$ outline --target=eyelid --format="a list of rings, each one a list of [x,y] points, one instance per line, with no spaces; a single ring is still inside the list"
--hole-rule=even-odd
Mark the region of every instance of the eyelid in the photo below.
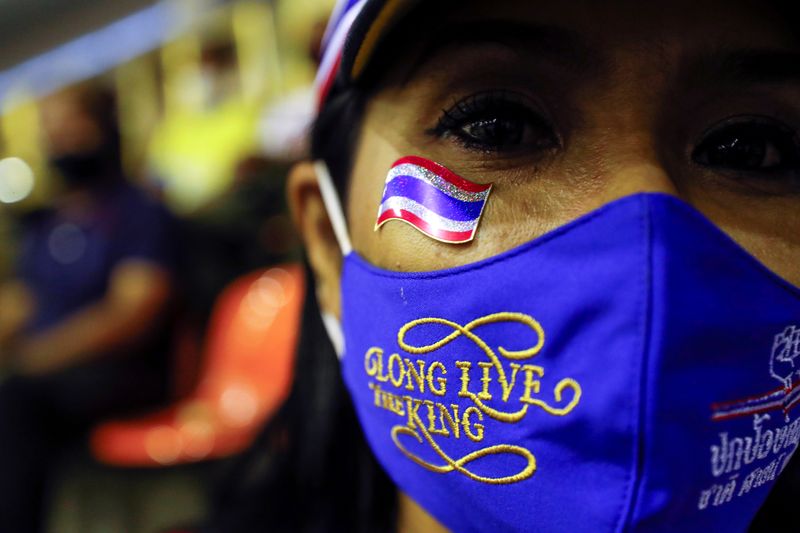
[[[743,124],[753,124],[767,126],[774,126],[783,132],[798,140],[798,132],[787,124],[770,116],[753,114],[751,115],[741,114],[727,117],[718,121],[705,129],[694,142],[694,146],[698,146],[704,142],[709,136],[722,130],[727,127]]]
[[[462,121],[473,120],[482,112],[496,112],[498,107],[504,106],[508,108],[515,107],[524,111],[527,118],[548,131],[557,145],[563,146],[562,138],[555,126],[553,121],[543,106],[535,99],[526,94],[517,91],[506,89],[489,89],[453,99],[449,107],[441,110],[441,114],[435,126],[427,130],[428,134],[442,136],[450,130],[460,126]],[[462,113],[463,117],[453,117],[458,113]],[[474,109],[484,105],[486,109]],[[472,110],[466,108],[471,106]]]
[[[726,174],[745,178],[757,176],[761,179],[769,175],[784,175],[788,172],[795,173],[800,169],[800,139],[796,131],[785,123],[772,117],[761,115],[736,115],[719,121],[705,130],[702,136],[691,148],[689,156],[693,163]],[[738,127],[744,128],[744,134],[761,134],[779,152],[782,159],[780,165],[758,168],[738,168],[735,166],[717,165],[701,159],[707,159],[707,151],[714,148],[712,141],[717,140],[718,135],[724,137],[728,131]]]
[[[758,127],[774,127],[789,138],[798,151],[798,158],[800,161],[800,138],[797,130],[785,122],[772,116],[756,113],[751,114],[741,114],[731,115],[713,122],[710,126],[705,127],[700,134],[687,144],[685,154],[687,158],[695,164],[699,164],[696,159],[696,155],[701,148],[708,142],[711,136],[724,132],[727,128],[751,125]]]

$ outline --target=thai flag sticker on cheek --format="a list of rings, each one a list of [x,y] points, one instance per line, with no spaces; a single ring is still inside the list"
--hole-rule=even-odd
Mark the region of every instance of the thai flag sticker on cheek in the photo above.
[[[439,164],[420,157],[410,156],[398,160],[392,167],[387,177],[375,227],[376,231],[389,220],[401,220],[411,225],[426,235],[441,242],[455,244],[471,242],[474,237],[492,186],[473,183],[461,177]]]

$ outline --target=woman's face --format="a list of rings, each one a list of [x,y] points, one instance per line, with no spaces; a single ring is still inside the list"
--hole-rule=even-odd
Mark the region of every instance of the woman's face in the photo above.
[[[82,100],[79,88],[69,88],[63,91],[51,95],[43,100],[40,108],[41,126],[47,151],[50,157],[84,153],[95,149],[103,143],[104,137],[102,129],[95,118],[86,109],[86,104]]]
[[[695,206],[767,266],[795,284],[800,284],[800,49],[787,24],[762,3],[704,1],[634,2],[483,0],[458,3],[433,37],[420,41],[389,69],[368,105],[351,178],[347,215],[354,248],[371,262],[387,269],[408,271],[440,269],[489,257],[528,241],[620,197],[644,191],[674,194]],[[387,172],[397,158],[415,154],[439,162],[470,181],[495,184],[474,242],[466,245],[441,244],[398,221],[373,230]]]

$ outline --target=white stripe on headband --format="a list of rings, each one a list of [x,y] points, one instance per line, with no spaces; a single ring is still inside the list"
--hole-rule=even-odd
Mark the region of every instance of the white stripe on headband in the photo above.
[[[347,7],[351,2],[351,0],[339,0],[334,7],[328,19],[328,22],[322,38],[321,45],[322,50],[326,50],[330,41],[332,33],[339,27],[340,20]]]
[[[323,96],[322,91],[327,89],[330,78],[335,75],[334,71],[338,65],[338,60],[344,46],[348,34],[353,24],[368,0],[361,0],[344,15],[336,28],[333,32],[328,44],[324,51],[323,56],[315,81],[315,92],[320,102]],[[347,4],[344,1],[342,5]]]

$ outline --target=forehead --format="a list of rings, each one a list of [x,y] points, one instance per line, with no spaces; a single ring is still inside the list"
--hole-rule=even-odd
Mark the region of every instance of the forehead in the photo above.
[[[699,32],[711,32],[714,36],[735,39],[744,30],[749,38],[774,38],[781,34],[786,38],[793,24],[783,16],[789,12],[782,1],[712,0],[652,0],[645,2],[630,0],[491,0],[463,0],[440,3],[434,16],[444,24],[431,27],[437,32],[452,24],[479,21],[502,21],[551,25],[573,31],[594,42],[644,37],[677,40],[695,35]],[[427,5],[418,14],[424,15]]]
[[[599,67],[606,63],[613,63],[615,54],[633,53],[650,58],[653,62],[678,61],[699,52],[766,49],[785,50],[798,48],[796,25],[782,1],[763,2],[704,0],[678,0],[639,2],[628,0],[562,0],[557,2],[540,0],[462,0],[434,3],[424,2],[394,31],[373,61],[372,72],[400,71],[400,77],[410,77],[415,68],[436,54],[457,52],[474,43],[502,44],[534,59],[549,59],[566,64],[571,62],[580,67]]]

